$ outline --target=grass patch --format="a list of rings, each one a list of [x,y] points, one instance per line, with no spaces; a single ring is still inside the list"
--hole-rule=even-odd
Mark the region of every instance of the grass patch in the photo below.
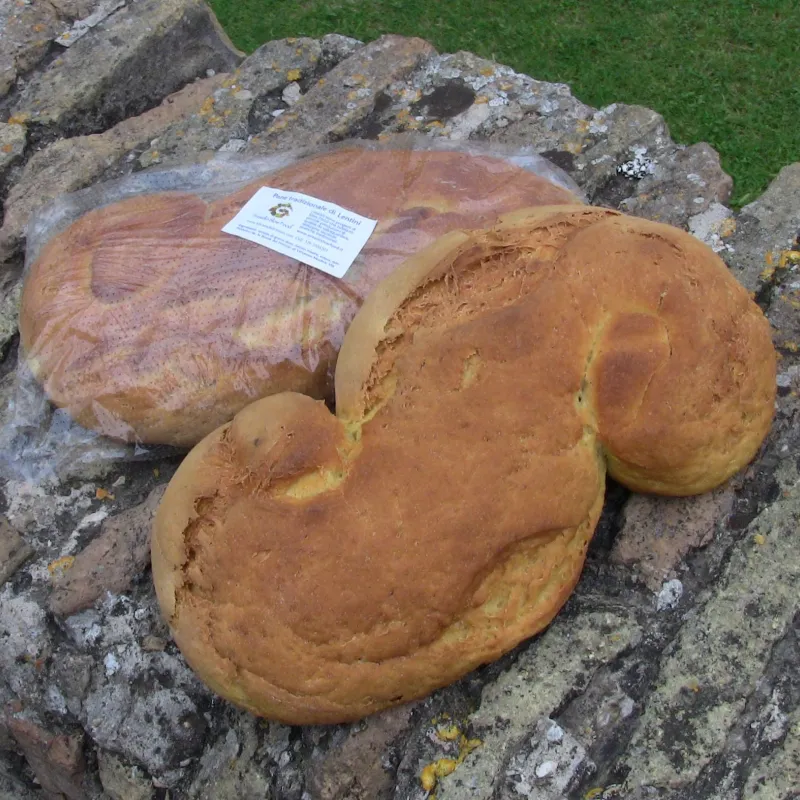
[[[237,46],[249,53],[268,40],[292,36],[320,36],[333,31],[368,41],[388,32],[425,38],[441,52],[467,50],[508,65],[537,79],[569,83],[578,99],[597,107],[616,102],[645,105],[664,115],[674,139],[682,143],[709,142],[721,155],[723,168],[734,178],[733,204],[738,207],[758,197],[782,166],[800,160],[800,9],[797,0],[669,0],[579,0],[512,2],[496,0],[462,0],[434,3],[429,0],[301,0],[295,3],[260,0],[210,0],[210,5]]]

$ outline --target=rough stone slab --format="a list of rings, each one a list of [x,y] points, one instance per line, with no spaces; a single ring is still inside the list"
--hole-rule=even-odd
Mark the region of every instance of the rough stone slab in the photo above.
[[[733,181],[722,169],[717,152],[706,143],[699,143],[688,147],[679,149],[667,159],[662,157],[653,175],[648,175],[638,183],[635,196],[620,203],[619,209],[627,213],[684,228],[690,217],[708,210],[712,204],[725,204],[732,193]]]
[[[237,715],[230,726],[226,728],[200,759],[199,770],[187,793],[192,800],[203,800],[212,796],[217,800],[242,800],[246,798],[272,798],[271,785],[272,781],[270,772],[254,760],[259,744],[256,719],[249,715]]]
[[[594,671],[637,642],[641,637],[641,630],[632,616],[598,612],[590,612],[571,619],[558,618],[548,630],[525,650],[510,670],[484,689],[480,708],[470,717],[470,726],[483,745],[470,754],[451,776],[443,779],[437,793],[438,800],[489,800],[494,797],[503,764],[521,745],[524,739],[533,735],[540,720],[549,717],[572,690],[585,687]]]
[[[104,791],[111,800],[151,800],[155,792],[152,782],[148,779],[138,767],[126,765],[121,759],[106,751],[100,750],[98,754],[98,766],[100,780]]]
[[[17,332],[18,324],[19,305],[21,300],[22,282],[16,275],[5,270],[2,265],[3,261],[0,257],[0,358],[4,355],[7,345]],[[0,244],[0,254],[3,248]]]
[[[250,153],[263,153],[284,148],[313,146],[348,136],[355,126],[373,110],[377,95],[382,92],[393,82],[403,79],[424,60],[435,54],[434,47],[420,39],[387,35],[362,47],[319,80],[291,109],[280,116],[261,134],[253,138],[247,149]]]
[[[653,590],[658,590],[664,581],[674,577],[676,568],[691,550],[706,545],[713,538],[716,526],[726,518],[732,507],[734,493],[731,485],[727,484],[714,491],[697,497],[681,498],[661,498],[645,495],[633,495],[625,505],[623,526],[615,541],[611,556],[613,562],[633,567],[646,585]]]
[[[94,183],[109,167],[133,148],[147,144],[175,122],[200,109],[209,96],[226,79],[223,74],[194,82],[166,98],[161,104],[139,116],[125,120],[103,133],[58,140],[34,154],[26,164],[18,181],[12,188],[4,204],[5,216],[3,225],[0,229],[0,253],[4,250],[8,257],[20,251],[29,218],[34,211],[63,193],[74,191]]]
[[[27,134],[25,126],[13,124],[0,123],[0,185],[4,179],[6,174],[10,168],[22,158],[25,148],[27,140]]]
[[[145,502],[103,521],[99,535],[77,555],[70,569],[54,582],[54,589],[49,602],[50,610],[55,614],[67,616],[90,606],[107,592],[115,594],[126,592],[136,579],[148,567],[151,528],[153,519],[166,486],[160,486],[151,493]]]
[[[461,140],[471,137],[493,136],[523,119],[554,136],[574,128],[577,120],[590,116],[593,110],[572,96],[569,87],[564,84],[542,82],[516,72],[511,68],[466,52],[436,56],[428,60],[406,80],[395,82],[387,88],[375,110],[361,127],[361,134],[369,138],[407,131],[420,131],[432,136]],[[527,142],[539,150],[549,149],[540,142]]]
[[[391,797],[393,784],[392,776],[384,766],[382,756],[392,743],[407,731],[411,723],[411,705],[389,710],[366,720],[363,726],[352,731],[343,742],[330,752],[325,759],[315,764],[309,777],[309,787],[313,796],[319,800],[377,800]]]
[[[0,587],[33,555],[34,551],[10,525],[4,516],[0,515]]]
[[[57,797],[65,796],[71,800],[88,800],[88,796],[81,785],[85,767],[82,748],[83,742],[83,734],[60,735],[50,732],[34,722],[15,716],[8,723],[11,733],[45,792],[53,793]]]
[[[764,280],[769,280],[778,270],[782,253],[790,250],[800,230],[800,162],[783,168],[761,197],[742,208],[736,218],[736,230],[729,240],[731,251],[724,256],[736,276],[750,291],[756,291]],[[766,270],[768,275],[761,277]]]
[[[797,558],[797,520],[800,515],[800,483],[754,520],[749,536],[736,546],[724,575],[711,591],[704,607],[683,625],[674,648],[661,666],[657,687],[647,700],[646,710],[625,759],[632,769],[627,779],[631,788],[646,786],[676,789],[690,785],[716,754],[721,752],[728,734],[762,674],[773,644],[783,636],[800,606],[800,562]]]
[[[794,713],[789,716],[786,737],[779,748],[760,761],[750,773],[742,794],[742,800],[773,800],[773,798],[788,798],[797,797],[800,789],[800,709],[796,709]]]
[[[32,68],[43,59],[49,50],[51,39],[61,31],[62,25],[54,5],[46,0],[35,0],[29,3],[20,3],[15,0],[0,0],[0,99],[6,95],[14,85],[18,77]]]
[[[252,134],[273,121],[272,111],[287,107],[281,99],[281,92],[289,83],[310,80],[318,72],[323,53],[320,43],[315,39],[301,38],[272,41],[262,46],[252,54],[209,95],[207,101],[193,113],[164,130],[150,146],[140,153],[132,154],[143,167],[160,164],[201,159],[206,154],[217,150],[236,151],[243,148]]]
[[[12,104],[11,115],[44,128],[49,133],[71,136],[102,131],[125,118],[142,112],[210,69],[220,72],[230,71],[240,62],[242,54],[235,50],[208,7],[200,0],[140,0],[121,9],[94,28],[27,83]]]

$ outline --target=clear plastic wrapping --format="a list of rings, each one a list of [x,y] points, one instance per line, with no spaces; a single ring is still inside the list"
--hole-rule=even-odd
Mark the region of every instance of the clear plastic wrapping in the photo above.
[[[280,391],[296,391],[333,402],[333,371],[344,332],[366,294],[404,260],[450,230],[488,226],[501,214],[527,206],[586,202],[576,184],[562,171],[530,150],[404,135],[385,142],[351,140],[327,147],[260,158],[220,155],[207,162],[147,171],[58,198],[35,215],[29,224],[20,323],[21,340],[14,392],[0,443],[0,468],[4,474],[34,480],[46,473],[81,472],[113,459],[147,457],[167,447],[187,449],[255,399]],[[221,230],[262,186],[300,192],[378,221],[375,230],[343,278],[336,278],[273,250]]]

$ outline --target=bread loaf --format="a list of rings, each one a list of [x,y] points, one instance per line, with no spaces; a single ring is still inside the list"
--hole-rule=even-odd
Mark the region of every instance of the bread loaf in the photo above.
[[[483,232],[451,232],[405,263],[371,292],[346,333],[336,370],[336,415],[308,396],[284,392],[253,403],[197,445],[178,468],[157,511],[152,540],[152,568],[158,599],[180,649],[199,676],[216,692],[252,712],[289,723],[341,723],[421,696],[496,658],[548,625],[578,580],[602,506],[606,472],[633,490],[680,496],[705,492],[725,481],[753,457],[770,427],[774,407],[776,362],[766,318],[718,257],[695,238],[675,228],[596,208],[572,206],[521,211]]]
[[[46,245],[26,278],[20,316],[21,341],[32,370],[54,404],[67,410],[81,425],[122,440],[191,446],[253,400],[280,391],[296,391],[318,398],[331,398],[333,369],[344,332],[366,293],[406,258],[451,229],[482,227],[497,220],[497,215],[523,206],[577,202],[573,194],[541,177],[501,159],[446,151],[341,149],[302,161],[209,204],[192,194],[175,192],[135,197],[89,212]],[[303,192],[379,221],[374,234],[341,281],[262,246],[221,231],[261,185]]]

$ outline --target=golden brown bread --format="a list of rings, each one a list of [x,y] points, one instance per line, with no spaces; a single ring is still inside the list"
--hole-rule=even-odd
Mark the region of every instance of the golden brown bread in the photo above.
[[[332,396],[333,368],[345,330],[367,292],[406,258],[449,230],[490,225],[500,214],[523,206],[577,202],[572,193],[503,159],[444,151],[342,149],[305,160],[260,179],[232,195],[208,204],[195,195],[175,192],[131,198],[88,213],[45,246],[25,282],[20,319],[21,341],[32,369],[55,405],[66,408],[81,425],[123,440],[191,446],[251,401],[277,391],[298,391],[320,399]],[[342,281],[268,249],[220,231],[262,185],[304,192],[380,221],[370,240]]]
[[[602,506],[606,471],[633,489],[678,495],[702,492],[723,482],[752,458],[771,425],[775,392],[775,357],[765,317],[711,249],[679,230],[591,207],[522,210],[485,232],[450,232],[388,277],[369,295],[345,336],[336,371],[336,417],[320,401],[288,392],[253,403],[195,447],[175,473],[156,515],[151,561],[159,601],[180,649],[199,676],[218,693],[255,713],[292,723],[329,723],[353,719],[426,694],[505,652],[549,624],[576,584]]]

